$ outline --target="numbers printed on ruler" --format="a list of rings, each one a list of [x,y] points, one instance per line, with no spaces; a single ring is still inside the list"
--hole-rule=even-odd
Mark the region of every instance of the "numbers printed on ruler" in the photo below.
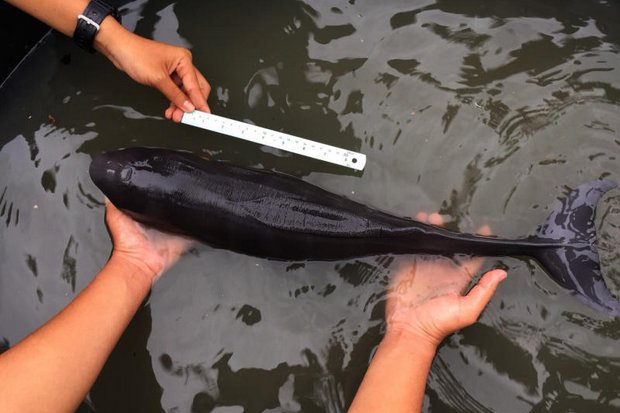
[[[264,145],[347,167],[357,170],[363,170],[366,163],[366,155],[287,134],[207,113],[196,111],[184,114],[181,123],[227,135]]]

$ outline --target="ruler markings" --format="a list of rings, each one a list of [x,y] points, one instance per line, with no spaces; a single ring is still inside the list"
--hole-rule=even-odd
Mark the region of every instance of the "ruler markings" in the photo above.
[[[194,112],[184,114],[181,123],[227,135],[313,158],[358,170],[363,170],[366,163],[366,155],[299,137],[250,124],[195,110]]]

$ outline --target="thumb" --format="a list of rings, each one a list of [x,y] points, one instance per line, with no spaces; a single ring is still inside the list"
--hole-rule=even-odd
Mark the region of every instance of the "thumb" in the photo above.
[[[158,89],[175,105],[179,108],[186,112],[190,112],[194,111],[195,107],[191,102],[189,98],[173,81],[170,77],[164,77],[160,82],[154,85]]]
[[[507,274],[506,271],[499,269],[495,269],[490,271],[483,275],[479,282],[472,288],[468,294],[461,299],[461,308],[463,316],[471,323],[475,322],[494,294],[499,283],[506,278]]]

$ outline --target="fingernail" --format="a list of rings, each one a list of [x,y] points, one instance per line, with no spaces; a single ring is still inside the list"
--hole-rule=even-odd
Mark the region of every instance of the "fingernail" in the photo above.
[[[191,112],[195,110],[195,106],[190,102],[186,100],[187,101],[184,101],[182,106],[185,112]]]

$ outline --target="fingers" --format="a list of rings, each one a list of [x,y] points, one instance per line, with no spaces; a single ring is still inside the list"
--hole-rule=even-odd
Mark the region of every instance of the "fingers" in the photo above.
[[[171,104],[167,111],[171,119],[173,113],[178,109],[187,112],[192,112],[197,107],[205,107],[205,97],[201,95],[199,83],[196,75],[196,71],[191,61],[191,54],[186,49],[180,49],[182,56],[171,70],[171,74],[160,79],[155,86],[170,100]],[[174,54],[178,55],[179,51]]]
[[[442,226],[444,223],[443,219],[441,215],[437,213],[433,213],[428,216],[428,222],[433,225]]]
[[[151,86],[159,90],[171,103],[170,107],[165,111],[166,117],[178,122],[184,112],[192,112],[197,108],[204,111],[210,110],[206,101],[210,90],[209,84],[192,63],[192,57],[190,51],[184,48],[146,39],[133,34],[130,42],[122,47],[123,52],[118,56],[109,57],[118,68],[124,71],[137,82]]]
[[[198,70],[193,69],[196,76],[199,92],[197,93],[195,91],[189,93],[192,103],[199,110],[209,113],[212,112],[206,101],[210,93],[211,89],[210,85]],[[165,112],[165,117],[179,123],[185,111],[171,101],[169,106]],[[183,83],[182,79],[175,73],[172,73],[171,78],[175,84],[179,87],[181,91],[187,91],[187,87]]]
[[[191,54],[188,53],[179,63],[175,69],[175,73],[180,79],[183,89],[189,97],[193,105],[200,110],[207,111],[209,110],[206,100],[210,91],[210,86],[202,74],[194,66],[191,61]],[[181,107],[177,102],[173,101],[172,102]]]
[[[169,107],[166,109],[165,113],[165,117],[168,119],[172,120],[177,123],[179,123],[182,119],[183,115],[185,112],[172,103],[171,103]]]
[[[109,221],[111,214],[112,216],[120,212],[111,202],[107,197],[104,197],[105,213],[106,221]]]
[[[170,77],[164,77],[155,85],[173,104],[187,112],[191,112],[196,108],[189,99],[189,98],[174,82]]]
[[[104,202],[106,210],[106,214],[119,215],[121,215],[125,216],[125,214],[120,210],[106,197],[104,197]]]
[[[172,119],[173,114],[176,109],[176,107],[175,105],[171,103],[167,109],[165,111],[165,115],[166,119]]]
[[[461,309],[463,318],[467,323],[467,325],[474,323],[478,318],[485,307],[491,299],[499,283],[506,278],[507,274],[506,271],[499,269],[488,271],[475,286],[471,290],[467,295],[461,298]]]
[[[465,259],[460,259],[457,257],[455,259],[460,267],[464,269],[472,279],[481,268],[484,263],[485,259],[484,257],[468,257]],[[491,230],[488,225],[484,225],[478,229],[477,233],[478,235],[487,236],[491,235]]]
[[[106,209],[105,214],[105,219],[108,226],[113,236],[124,226],[134,221],[130,217],[113,205],[109,199],[105,196],[104,201]]]
[[[197,109],[207,112],[211,112],[206,100],[212,88],[204,77],[196,68],[192,63],[191,53],[186,49],[174,48],[172,53],[169,55],[168,60],[174,62],[168,69],[170,74],[163,75],[155,81],[153,85],[163,93],[171,102],[169,106],[165,111],[165,117],[179,123],[184,112],[191,112]]]
[[[428,214],[422,211],[415,215],[417,220],[422,222],[427,223],[438,226],[442,226],[444,222],[443,223],[443,218],[440,214],[436,213]]]
[[[165,117],[168,119],[173,119],[173,114],[174,116],[175,112],[180,111],[182,116],[183,111],[177,107],[174,103],[170,102],[170,106],[166,109],[165,113]],[[178,75],[174,72],[173,72],[171,76],[170,76],[172,80],[178,87],[182,89],[182,82]]]
[[[492,235],[491,229],[488,225],[484,225],[478,229],[477,234],[480,235],[484,236],[488,236]]]
[[[455,260],[460,267],[472,278],[481,268],[484,262],[484,258],[480,257],[467,257],[467,259],[463,259],[455,258]],[[437,213],[428,214],[424,212],[419,212],[416,216],[416,220],[438,226],[443,226],[444,222],[443,217]],[[478,229],[477,235],[487,236],[491,235],[491,229],[487,224]]]
[[[427,223],[438,226],[443,226],[444,220],[442,216],[438,213],[433,213],[429,214],[423,211],[421,211],[416,214],[415,219],[421,222]],[[492,235],[491,229],[488,225],[484,225],[478,229],[477,234],[484,236],[488,236]]]
[[[201,110],[210,113],[211,111],[208,105],[207,100],[211,90],[211,86],[200,72],[196,69],[196,74],[198,81],[199,86],[202,93],[204,97],[204,106],[196,106]]]
[[[121,211],[116,208],[107,197],[104,198],[105,208],[105,221],[113,239],[116,235],[118,231],[118,225],[119,219],[122,219],[122,215]]]
[[[193,106],[200,109],[206,107],[206,100],[201,91],[196,73],[196,70],[190,61],[184,60],[176,67],[176,73],[181,80],[183,87],[190,99]],[[182,107],[183,106],[174,101],[172,102]]]

